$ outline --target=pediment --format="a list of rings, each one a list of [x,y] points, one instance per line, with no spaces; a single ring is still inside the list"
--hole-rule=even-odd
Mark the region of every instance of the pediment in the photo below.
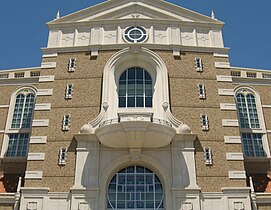
[[[166,20],[179,21],[209,23],[219,24],[223,24],[223,22],[217,20],[198,13],[184,8],[167,2],[162,0],[124,0],[120,1],[114,0],[109,0],[104,2],[90,7],[76,12],[50,22],[48,24],[74,23],[79,22],[86,22],[106,20],[121,20],[137,18],[140,19]]]

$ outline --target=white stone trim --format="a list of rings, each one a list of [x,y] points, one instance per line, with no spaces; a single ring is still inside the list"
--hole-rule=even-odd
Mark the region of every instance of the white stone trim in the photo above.
[[[228,58],[230,56],[228,54],[220,53],[214,53],[214,57]]]
[[[42,179],[43,175],[43,171],[25,171],[25,179]]]
[[[53,89],[38,89],[37,92],[37,96],[49,96],[53,95]]]
[[[28,155],[27,160],[34,161],[40,161],[45,159],[45,153],[28,153]]]
[[[267,133],[271,133],[271,130],[266,130]]]
[[[229,160],[238,160],[236,161],[240,160],[244,160],[243,153],[226,153],[226,159]]]
[[[241,137],[239,136],[224,136],[224,140],[225,144],[241,144]]]
[[[9,105],[0,105],[0,108],[9,108]]]
[[[246,172],[244,171],[228,171],[228,175],[230,179],[246,179]]]
[[[52,68],[56,68],[56,62],[42,62],[41,65],[41,69],[47,69]]]
[[[53,82],[55,77],[54,75],[49,75],[47,76],[39,76],[39,83],[46,82]]]
[[[45,144],[47,141],[47,136],[31,136],[30,139],[30,144]]]
[[[49,119],[41,119],[35,120],[34,118],[32,125],[34,127],[45,127],[49,126]]]
[[[5,130],[0,130],[0,133],[5,133]]]
[[[271,105],[262,105],[262,108],[271,108]],[[1,108],[1,107],[0,106],[0,108]]]
[[[44,103],[42,104],[35,104],[35,111],[41,111],[50,110],[51,108],[51,103]]]
[[[218,68],[224,68],[229,69],[230,67],[230,62],[215,62],[215,67]]]
[[[227,110],[231,111],[232,110],[236,110],[236,104],[230,103],[220,103],[220,109],[223,110]]]
[[[219,95],[224,96],[234,96],[234,90],[232,89],[218,89],[218,91]]]
[[[222,125],[225,127],[238,127],[239,125],[238,119],[222,119]]]
[[[233,80],[232,81],[232,76],[224,75],[217,75],[217,81],[220,82],[232,82]]]
[[[49,58],[56,57],[59,55],[56,53],[50,53],[46,54],[44,54],[43,53],[42,58]]]

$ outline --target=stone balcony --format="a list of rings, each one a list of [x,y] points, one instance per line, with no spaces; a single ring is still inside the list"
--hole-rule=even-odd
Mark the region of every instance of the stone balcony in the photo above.
[[[176,132],[171,123],[167,121],[153,118],[152,113],[119,113],[117,118],[108,120],[101,122],[95,132],[99,140],[104,146],[112,148],[155,148],[164,147],[170,144]]]

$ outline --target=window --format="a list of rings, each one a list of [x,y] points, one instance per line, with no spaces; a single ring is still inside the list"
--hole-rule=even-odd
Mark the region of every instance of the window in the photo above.
[[[38,71],[31,71],[30,74],[31,77],[39,77],[40,76],[40,72]]]
[[[271,79],[271,74],[262,74],[263,79],[264,78]]]
[[[118,90],[119,98],[119,107],[152,107],[152,79],[148,72],[145,70],[139,67],[132,67],[123,72],[120,77],[119,82],[119,92]]]
[[[253,94],[245,91],[245,92],[237,94],[236,98],[237,104],[238,115],[239,117],[240,128],[260,128],[260,127],[257,110],[255,98]]]
[[[203,67],[202,60],[201,58],[195,58],[195,68],[197,72],[202,72],[203,71]]]
[[[208,165],[212,165],[212,156],[211,149],[209,147],[205,147],[207,148],[204,148],[204,156],[205,164]]]
[[[9,75],[7,74],[0,74],[0,79],[4,79],[8,78]]]
[[[163,188],[161,183],[158,177],[155,173],[148,169],[144,167],[136,166],[131,166],[126,168],[119,171],[112,179],[109,184],[108,189],[108,204],[107,208],[110,209],[120,210],[123,209],[150,209],[152,210],[163,209],[163,201],[164,197]]]
[[[147,37],[147,34],[145,29],[141,27],[136,26],[134,27],[130,27],[126,29],[124,34],[124,38],[127,42],[134,43],[138,43],[146,41]]]
[[[197,85],[198,91],[198,95],[200,99],[205,99],[206,97],[205,92],[205,88],[204,84],[199,84]]]
[[[67,152],[67,148],[66,147],[62,147],[61,149],[60,147],[59,158],[59,163],[57,164],[61,165],[65,165],[66,164]]]
[[[246,72],[247,77],[250,78],[256,78],[256,73],[250,72]]]
[[[15,73],[15,78],[23,78],[24,76],[24,72],[19,72],[21,73]]]
[[[62,130],[64,131],[68,131],[70,127],[71,117],[71,115],[69,114],[65,114],[63,118],[62,126]]]
[[[26,91],[26,92],[21,93],[16,96],[15,106],[14,109],[12,121],[11,128],[29,128],[31,127],[33,111],[34,110],[35,98],[34,94]]]
[[[76,58],[70,58],[68,66],[68,72],[74,72],[76,68]]]
[[[25,157],[27,154],[28,148],[29,136],[28,132],[27,134],[21,133],[17,133],[15,134],[11,134],[9,135],[9,139],[8,148],[6,153],[6,157]]]
[[[241,76],[241,72],[239,71],[231,71],[231,76],[236,77],[240,77]]]
[[[73,84],[68,84],[66,87],[66,93],[65,98],[67,99],[71,99],[73,94],[74,86]]]
[[[209,130],[209,126],[207,114],[201,114],[201,126],[203,131],[208,131]]]
[[[243,142],[244,155],[247,157],[263,157],[266,155],[264,149],[263,150],[262,138],[262,134],[252,133],[242,133],[242,144]]]

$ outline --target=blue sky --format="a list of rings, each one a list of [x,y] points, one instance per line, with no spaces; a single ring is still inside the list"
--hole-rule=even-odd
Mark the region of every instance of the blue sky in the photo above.
[[[103,0],[8,0],[1,0],[0,26],[1,30],[0,37],[1,44],[0,57],[0,69],[7,69],[28,67],[39,66],[41,62],[41,47],[45,47],[47,43],[48,30],[45,23],[55,18],[58,9],[62,16],[101,2]],[[168,0],[168,1],[184,7],[209,16],[212,10],[214,10],[217,18],[226,23],[223,31],[225,47],[231,47],[230,54],[231,66],[239,66],[252,68],[271,69],[270,47],[271,21],[271,0],[265,0],[258,1],[248,0]]]

